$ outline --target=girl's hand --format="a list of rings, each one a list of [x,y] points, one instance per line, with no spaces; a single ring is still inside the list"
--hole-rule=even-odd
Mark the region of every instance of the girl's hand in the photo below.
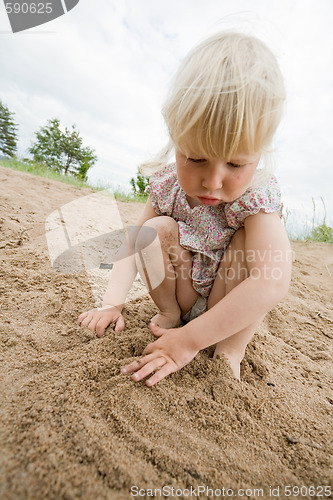
[[[100,308],[93,309],[82,313],[79,317],[77,323],[81,326],[85,326],[99,337],[100,337],[104,334],[105,330],[109,324],[114,323],[115,327],[114,329],[117,334],[124,330],[125,326],[125,322],[120,310],[116,307],[111,305],[109,306],[104,306]]]
[[[161,328],[155,324],[151,322],[150,327],[154,334],[159,336],[158,340],[148,345],[143,352],[144,357],[122,368],[121,373],[126,374],[135,372],[132,376],[133,381],[139,381],[156,370],[158,370],[155,374],[146,381],[146,385],[152,386],[159,382],[168,375],[181,369],[193,359],[198,352],[191,344],[191,339],[186,332],[182,332],[183,328],[171,329],[165,329]]]

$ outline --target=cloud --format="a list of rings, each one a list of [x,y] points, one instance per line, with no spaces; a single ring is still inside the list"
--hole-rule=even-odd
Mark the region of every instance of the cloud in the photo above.
[[[41,27],[14,35],[8,32],[5,15],[0,18],[0,59],[2,78],[1,98],[16,115],[20,133],[19,153],[25,155],[35,132],[52,117],[58,117],[64,126],[76,124],[86,144],[96,150],[99,160],[89,175],[92,182],[110,177],[114,182],[125,183],[136,173],[137,165],[161,147],[166,140],[166,131],[161,116],[161,107],[171,78],[184,55],[196,43],[217,30],[234,28],[260,36],[278,56],[285,77],[288,94],[285,117],[278,132],[276,143],[281,152],[277,160],[277,175],[288,203],[296,207],[304,204],[311,211],[312,203],[311,196],[324,196],[329,214],[333,214],[333,206],[331,201],[332,163],[331,125],[333,106],[333,71],[330,64],[333,42],[333,14],[329,0],[283,0],[276,2],[237,0],[227,3],[216,0],[169,0],[121,1],[99,0],[99,3],[81,2],[69,13]]]

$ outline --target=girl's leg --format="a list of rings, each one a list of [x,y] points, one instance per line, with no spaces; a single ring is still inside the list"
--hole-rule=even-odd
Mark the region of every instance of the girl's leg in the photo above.
[[[207,308],[209,309],[217,303],[228,293],[248,276],[248,271],[245,256],[245,234],[244,229],[239,229],[235,234],[222,259],[219,268],[216,278],[207,302]],[[216,346],[213,358],[222,355],[227,359],[236,378],[240,379],[240,364],[245,354],[246,347],[252,338],[263,318],[259,320],[233,335],[219,342]]]
[[[152,318],[152,322],[156,323],[163,328],[171,328],[179,325],[181,316],[187,312],[192,307],[199,295],[193,288],[191,276],[192,266],[192,253],[180,246],[179,241],[178,223],[170,217],[160,216],[149,220],[142,227],[136,241],[136,261],[139,272],[152,298],[160,312]],[[145,231],[146,227],[156,229],[157,236],[151,244],[150,233]]]

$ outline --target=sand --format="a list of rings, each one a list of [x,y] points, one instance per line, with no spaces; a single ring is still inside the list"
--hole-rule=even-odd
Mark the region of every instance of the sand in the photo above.
[[[206,490],[199,498],[207,498],[213,489],[223,499],[235,494],[242,488],[246,491],[243,498],[273,498],[272,491],[287,499],[286,485],[303,487],[301,498],[326,497],[322,486],[332,485],[332,346],[333,332],[332,303],[333,247],[327,244],[292,242],[295,257],[292,282],[288,296],[268,314],[247,350],[242,366],[242,380],[235,382],[224,359],[212,360],[212,348],[200,352],[190,364],[152,388],[119,373],[122,366],[141,354],[144,347],[153,340],[147,324],[156,310],[149,296],[141,296],[128,303],[125,310],[126,330],[117,336],[109,326],[105,337],[98,339],[75,323],[79,313],[94,306],[94,299],[86,273],[60,273],[51,266],[45,235],[45,221],[51,212],[73,200],[87,195],[91,191],[0,167],[1,289],[0,337],[1,341],[1,416],[0,499],[49,499],[129,499],[140,490],[141,498],[151,498],[155,488],[164,488],[164,495],[182,498]],[[143,205],[117,202],[123,224],[134,224]]]

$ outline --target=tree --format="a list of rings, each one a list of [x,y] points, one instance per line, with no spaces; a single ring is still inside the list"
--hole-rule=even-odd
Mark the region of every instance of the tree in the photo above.
[[[14,157],[17,150],[17,126],[12,119],[13,113],[10,112],[7,106],[3,104],[0,99],[0,151],[7,156]]]
[[[133,176],[130,180],[130,182],[132,186],[132,190],[134,194],[136,194],[143,195],[147,193],[147,189],[149,185],[149,177],[141,174],[140,173],[139,168],[138,171],[136,175],[136,180]]]
[[[35,161],[45,164],[49,168],[65,175],[72,175],[82,180],[87,180],[87,171],[97,162],[97,157],[94,150],[89,147],[83,147],[83,141],[73,124],[71,130],[66,127],[64,133],[60,128],[60,120],[55,118],[48,121],[48,125],[40,129],[36,134],[36,140],[29,149],[30,154],[32,154]]]

